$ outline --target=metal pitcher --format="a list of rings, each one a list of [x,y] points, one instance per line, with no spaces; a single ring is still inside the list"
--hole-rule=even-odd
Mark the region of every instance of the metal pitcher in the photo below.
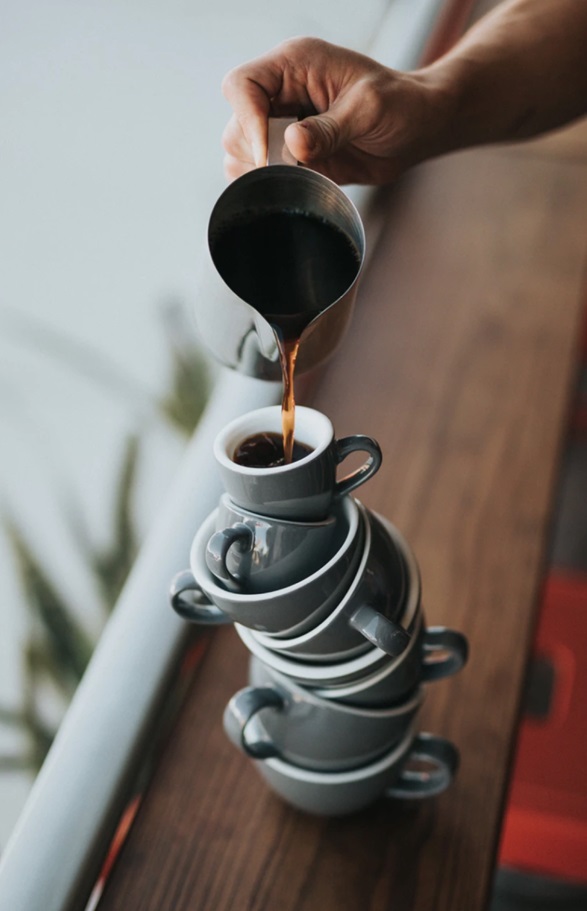
[[[197,300],[196,319],[202,341],[219,361],[247,375],[270,380],[280,380],[282,375],[276,334],[272,326],[255,305],[254,292],[245,300],[231,289],[214,260],[214,239],[224,227],[249,216],[278,212],[300,212],[331,226],[344,234],[356,253],[357,269],[352,281],[335,299],[321,299],[319,286],[314,304],[317,314],[301,333],[296,375],[308,370],[323,362],[337,347],[350,321],[365,254],[365,233],[359,213],[350,199],[334,182],[312,170],[295,164],[285,147],[283,133],[292,119],[272,118],[269,122],[269,144],[268,165],[251,171],[232,182],[218,199],[209,218],[208,237]],[[288,155],[292,164],[285,163]]]

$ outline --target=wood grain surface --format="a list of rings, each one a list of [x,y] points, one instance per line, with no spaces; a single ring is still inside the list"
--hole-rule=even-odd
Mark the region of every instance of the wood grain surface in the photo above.
[[[527,148],[478,150],[425,165],[377,202],[387,212],[386,225],[362,287],[351,331],[323,376],[310,402],[332,417],[338,436],[362,431],[378,438],[385,458],[380,472],[360,491],[363,502],[396,523],[413,545],[421,567],[427,623],[449,625],[466,633],[471,645],[470,664],[458,677],[428,686],[421,727],[452,739],[461,750],[461,769],[452,787],[438,799],[414,804],[384,801],[350,818],[326,820],[295,812],[270,793],[252,764],[227,742],[220,725],[226,700],[246,682],[247,654],[231,628],[215,634],[100,906],[100,911],[392,911],[476,911],[487,906],[522,692],[544,566],[560,454],[574,382],[580,321],[584,304],[587,239],[587,160],[534,152]]]

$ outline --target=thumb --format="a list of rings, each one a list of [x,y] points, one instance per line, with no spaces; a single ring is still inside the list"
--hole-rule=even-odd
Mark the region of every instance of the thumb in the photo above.
[[[337,116],[337,112],[332,107],[327,113],[311,116],[288,127],[285,134],[286,143],[292,153],[297,160],[302,162],[331,157],[344,145],[348,142],[349,132],[344,118]]]

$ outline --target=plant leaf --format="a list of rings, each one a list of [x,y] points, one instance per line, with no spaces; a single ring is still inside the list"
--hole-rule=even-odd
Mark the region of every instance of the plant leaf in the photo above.
[[[32,756],[25,754],[17,754],[13,755],[0,755],[0,773],[37,771],[40,767],[35,762]]]
[[[159,402],[160,409],[164,416],[184,434],[191,435],[199,420],[208,397],[210,384],[207,362],[191,334],[182,310],[179,304],[170,302],[163,312],[164,324],[170,345],[172,373],[170,390]]]
[[[99,583],[107,610],[112,609],[129,573],[137,553],[139,542],[132,510],[140,449],[138,437],[133,435],[126,442],[121,468],[116,487],[111,543],[107,548],[93,553],[91,560],[97,580]]]
[[[43,632],[48,651],[53,657],[56,664],[76,684],[81,678],[93,650],[93,644],[46,573],[17,527],[13,522],[5,522],[7,537],[14,554],[19,575],[29,604]]]
[[[0,705],[0,723],[11,726],[18,727],[26,726],[26,714],[20,709],[13,709]]]

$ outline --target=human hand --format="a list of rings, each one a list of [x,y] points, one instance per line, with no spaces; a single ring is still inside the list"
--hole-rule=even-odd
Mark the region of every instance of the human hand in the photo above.
[[[230,71],[223,81],[222,90],[235,111],[224,132],[225,174],[231,180],[267,162],[267,120],[269,116],[300,115],[303,119],[287,128],[284,139],[288,148],[296,160],[340,183],[384,184],[393,180],[406,168],[429,155],[433,144],[434,127],[443,107],[442,93],[437,91],[423,73],[401,73],[388,68],[363,55],[314,38],[299,38],[286,41],[267,54]]]

